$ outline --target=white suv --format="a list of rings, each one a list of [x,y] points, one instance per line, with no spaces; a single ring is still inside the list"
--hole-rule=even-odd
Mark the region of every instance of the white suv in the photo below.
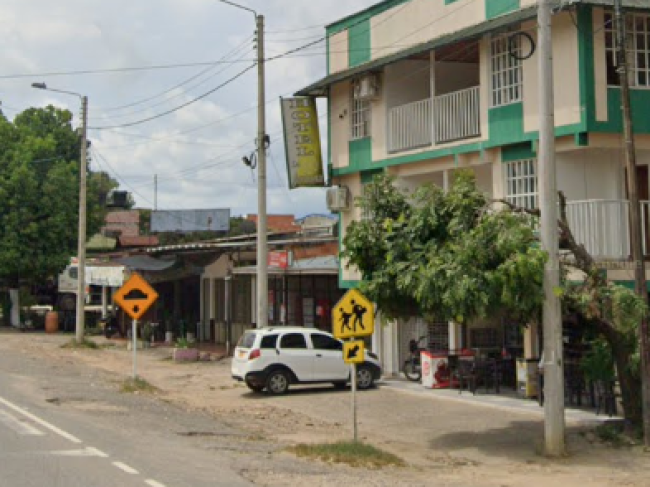
[[[291,384],[332,382],[336,387],[345,387],[350,378],[350,366],[343,361],[342,342],[328,333],[314,328],[294,327],[272,327],[246,331],[239,341],[234,351],[231,368],[233,378],[244,382],[253,391],[260,392],[265,389],[272,394],[285,394]],[[375,381],[381,376],[381,367],[376,355],[366,351],[363,363],[357,365],[357,385],[359,389],[367,389],[373,386]]]

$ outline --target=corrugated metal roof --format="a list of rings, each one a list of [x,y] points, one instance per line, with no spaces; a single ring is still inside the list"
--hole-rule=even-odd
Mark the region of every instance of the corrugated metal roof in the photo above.
[[[119,242],[121,246],[126,247],[139,247],[154,246],[159,244],[159,240],[157,236],[133,236],[121,235],[119,238]]]
[[[170,260],[160,260],[147,255],[140,256],[133,256],[116,259],[113,262],[121,264],[135,270],[148,271],[162,271],[170,268],[176,263],[176,259]]]

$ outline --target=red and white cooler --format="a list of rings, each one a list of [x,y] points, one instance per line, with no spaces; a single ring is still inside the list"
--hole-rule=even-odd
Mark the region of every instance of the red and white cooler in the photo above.
[[[443,388],[449,388],[451,384],[451,373],[448,361],[448,352],[435,352],[421,351],[422,385],[426,388],[438,389]]]

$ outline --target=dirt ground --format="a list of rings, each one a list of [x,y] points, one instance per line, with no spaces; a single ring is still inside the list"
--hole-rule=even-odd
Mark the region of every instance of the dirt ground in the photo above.
[[[433,485],[450,485],[500,487],[525,485],[529,487],[560,485],[564,487],[617,486],[650,486],[650,455],[637,446],[614,447],[603,444],[584,426],[567,424],[568,456],[559,460],[549,460],[539,454],[544,424],[539,415],[448,400],[427,395],[404,392],[380,384],[376,389],[358,394],[359,428],[361,439],[398,455],[408,463],[408,467],[383,469],[381,473],[355,471],[355,485]],[[159,398],[192,410],[199,410],[226,420],[233,426],[283,445],[351,439],[351,403],[349,391],[337,391],[330,386],[294,388],[289,395],[278,397],[250,393],[247,388],[231,379],[229,359],[190,363],[173,363],[170,349],[157,348],[138,352],[138,375],[160,389]],[[71,336],[35,334],[2,333],[0,352],[7,347],[52,363],[70,360],[112,373],[115,377],[128,378],[132,372],[132,356],[120,342],[109,342],[102,338],[93,338],[99,345],[116,344],[99,350],[74,350],[60,348]],[[270,486],[293,485],[307,481],[312,485],[331,485],[350,480],[350,467],[332,467],[333,478],[306,474],[295,478],[271,469],[261,478],[250,479],[260,484]]]

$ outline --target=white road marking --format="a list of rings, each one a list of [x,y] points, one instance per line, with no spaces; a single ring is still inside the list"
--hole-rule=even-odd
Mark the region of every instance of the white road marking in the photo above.
[[[125,472],[130,474],[137,475],[139,472],[133,468],[121,462],[113,462],[113,465],[118,468]]]
[[[42,436],[45,434],[29,424],[22,421],[8,413],[6,411],[0,410],[0,421],[17,433],[21,435]]]
[[[83,457],[98,457],[105,458],[109,456],[97,449],[91,447],[87,447],[87,448],[79,450],[54,451],[48,453],[55,456]]]
[[[53,425],[29,412],[22,408],[1,397],[0,398],[0,404],[3,404],[9,408],[19,413],[62,437],[74,443],[82,443],[82,441],[70,434]]]
[[[152,487],[166,487],[165,485],[154,480],[148,479],[144,482],[148,485]]]

